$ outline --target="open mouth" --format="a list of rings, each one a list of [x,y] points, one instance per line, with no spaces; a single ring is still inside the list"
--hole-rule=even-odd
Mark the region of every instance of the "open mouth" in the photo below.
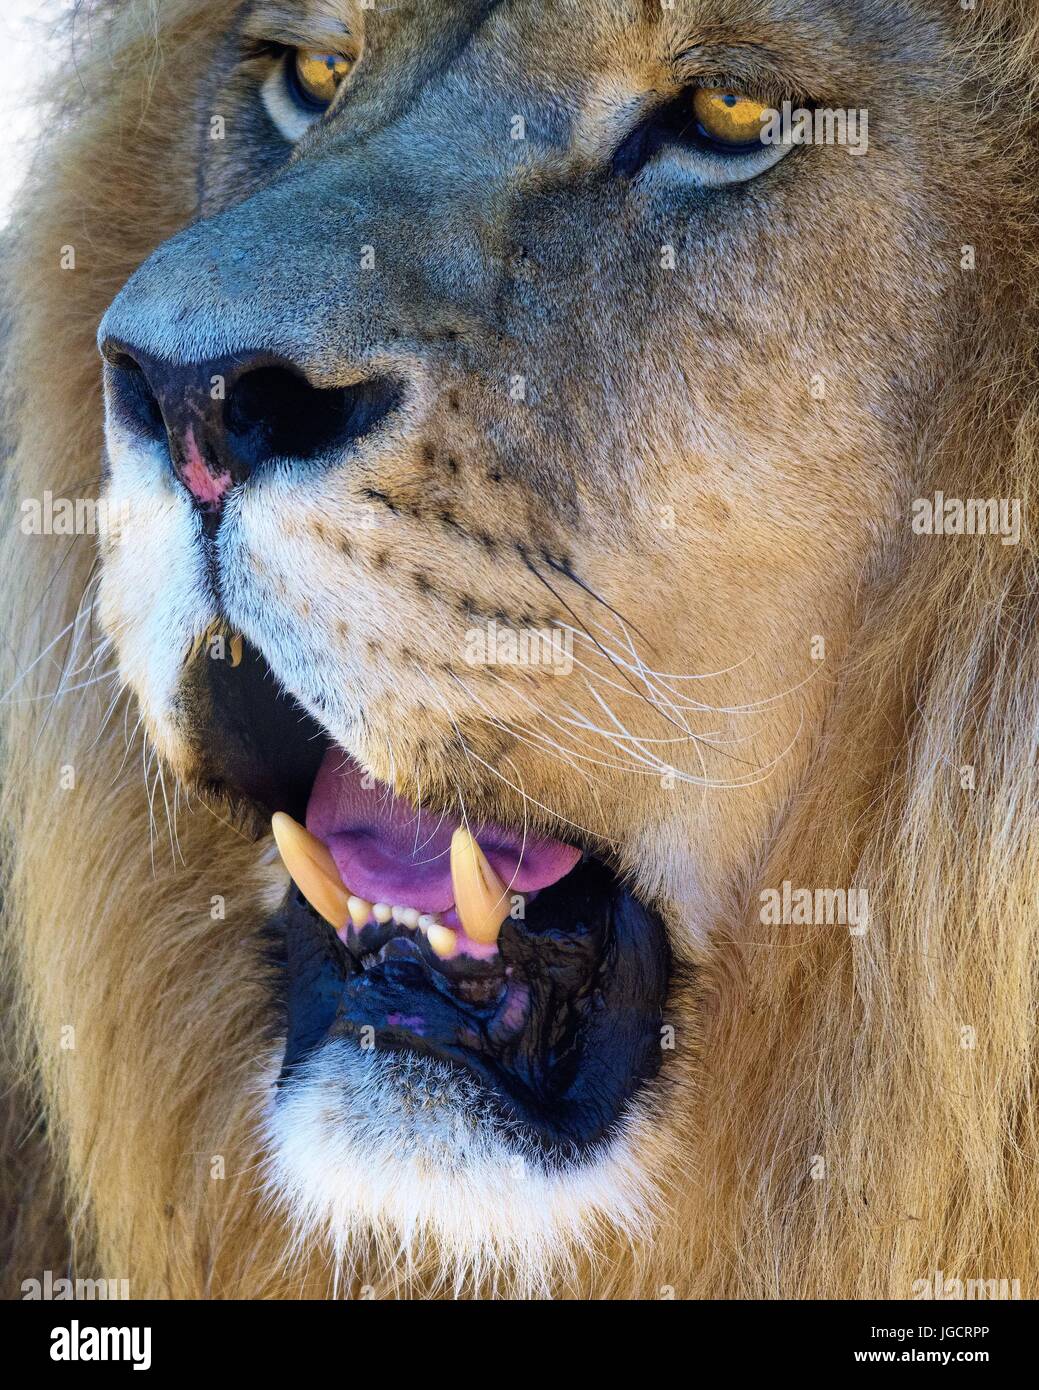
[[[537,835],[523,827],[463,823],[462,816],[416,808],[370,777],[278,687],[261,655],[247,647],[238,666],[206,660],[198,700],[205,708],[204,780],[212,789],[272,815],[275,838],[294,885],[272,926],[284,935],[286,1042],[281,1085],[329,1038],[349,1038],[368,1048],[422,1053],[462,1069],[478,1081],[497,1120],[528,1148],[532,1142],[546,1157],[567,1158],[607,1138],[621,1120],[628,1100],[659,1068],[662,1018],[670,974],[670,955],[662,921],[599,859],[579,844]]]

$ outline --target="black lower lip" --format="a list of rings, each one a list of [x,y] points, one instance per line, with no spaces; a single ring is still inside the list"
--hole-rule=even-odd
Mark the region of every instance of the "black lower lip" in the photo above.
[[[286,1047],[279,1085],[288,1086],[301,1065],[330,1038],[370,1039],[376,1049],[424,1054],[463,1069],[484,1087],[489,1108],[547,1157],[564,1160],[604,1141],[615,1129],[630,1098],[658,1071],[661,1059],[661,1025],[672,966],[663,923],[600,863],[589,859],[529,904],[526,920],[505,922],[499,942],[502,961],[502,997],[477,1005],[457,997],[448,977],[407,948],[371,968],[362,968],[294,890],[272,924],[284,942]]]

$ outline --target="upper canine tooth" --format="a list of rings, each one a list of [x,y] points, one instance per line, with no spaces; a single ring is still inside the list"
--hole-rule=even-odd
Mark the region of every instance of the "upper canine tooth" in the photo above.
[[[331,854],[324,844],[286,813],[278,811],[272,818],[272,831],[286,869],[307,902],[338,931],[344,927],[351,915],[349,906],[351,895],[343,883]]]
[[[511,905],[507,887],[489,863],[472,834],[460,826],[454,832],[451,843],[450,859],[455,909],[466,935],[480,943],[491,944],[497,941],[502,923],[509,914]]]

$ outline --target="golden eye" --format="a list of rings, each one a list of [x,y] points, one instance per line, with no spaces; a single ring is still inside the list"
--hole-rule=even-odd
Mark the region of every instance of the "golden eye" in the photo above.
[[[721,145],[735,147],[748,145],[759,141],[763,125],[767,119],[769,108],[744,94],[726,89],[701,87],[693,92],[693,109],[702,134]]]
[[[343,54],[300,49],[295,52],[293,71],[297,91],[304,102],[314,107],[323,108],[330,105],[340,85],[349,73],[354,62]]]

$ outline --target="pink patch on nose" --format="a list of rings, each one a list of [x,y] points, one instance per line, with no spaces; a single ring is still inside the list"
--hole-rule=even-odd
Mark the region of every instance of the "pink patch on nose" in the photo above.
[[[184,461],[181,471],[181,478],[192,494],[199,502],[210,505],[219,503],[230,487],[232,480],[229,472],[214,474],[202,456],[194,437],[193,431],[189,428],[184,437]]]

